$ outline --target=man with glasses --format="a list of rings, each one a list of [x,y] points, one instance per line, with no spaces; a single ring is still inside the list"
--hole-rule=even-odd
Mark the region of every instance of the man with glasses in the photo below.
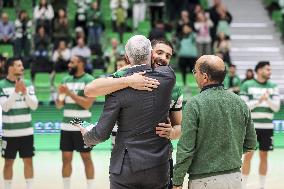
[[[205,55],[200,57],[197,61],[193,72],[198,86],[201,90],[200,94],[193,97],[186,105],[183,112],[182,134],[177,147],[176,164],[174,170],[174,175],[173,179],[174,189],[182,189],[184,178],[187,172],[189,175],[189,188],[194,189],[200,189],[205,187],[208,189],[242,189],[240,168],[242,164],[241,158],[243,153],[254,150],[256,145],[256,136],[251,117],[250,111],[244,101],[237,95],[224,89],[223,83],[226,73],[225,64],[219,57],[211,55]]]

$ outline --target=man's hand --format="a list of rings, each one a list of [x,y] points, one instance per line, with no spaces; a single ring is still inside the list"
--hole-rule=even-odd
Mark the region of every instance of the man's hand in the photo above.
[[[260,97],[259,101],[260,103],[264,101],[267,101],[269,97],[269,92],[267,91]]]
[[[166,137],[164,138],[170,139],[171,131],[172,133],[173,129],[171,125],[170,119],[168,117],[168,123],[159,123],[157,127],[156,128],[156,134],[157,134],[161,137]]]
[[[70,91],[66,85],[60,85],[58,88],[58,93],[61,94],[66,94],[67,96],[70,95]]]
[[[25,85],[23,81],[21,80],[20,79],[19,83],[21,90],[22,94],[25,95],[27,94],[27,90]]]
[[[16,80],[15,83],[15,92],[18,93],[20,92],[24,95],[26,95],[27,91],[26,87],[23,81],[21,80]]]
[[[153,89],[157,88],[159,84],[160,84],[158,80],[144,76],[145,72],[141,72],[137,73],[134,73],[133,75],[125,77],[127,78],[128,86],[134,89],[140,90],[153,91]]]

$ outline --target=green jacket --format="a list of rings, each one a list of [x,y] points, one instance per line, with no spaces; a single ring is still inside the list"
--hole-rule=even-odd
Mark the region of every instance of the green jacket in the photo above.
[[[237,95],[224,89],[223,85],[212,85],[204,88],[201,93],[193,97],[186,105],[183,112],[182,135],[177,145],[176,164],[174,168],[174,176],[173,181],[174,185],[182,185],[184,177],[189,172],[189,179],[191,180],[240,171],[242,154],[249,150],[254,150],[256,146],[256,138],[255,129],[254,129],[250,111],[244,101]]]

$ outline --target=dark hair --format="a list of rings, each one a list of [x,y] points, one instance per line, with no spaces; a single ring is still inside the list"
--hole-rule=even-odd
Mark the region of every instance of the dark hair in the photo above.
[[[230,64],[229,67],[232,67],[236,68],[236,65],[232,64]]]
[[[221,83],[223,82],[226,75],[226,66],[224,70],[217,70],[213,68],[208,63],[204,62],[205,63],[200,64],[199,69],[201,73],[205,73],[208,74],[209,79],[212,81],[219,82],[217,83]]]
[[[269,61],[259,61],[257,65],[255,67],[255,72],[259,71],[257,70],[264,67],[271,64],[270,63]]]
[[[8,59],[5,64],[5,73],[8,74],[8,71],[9,67],[14,66],[15,61],[17,61],[22,60],[18,57],[12,57]]]
[[[152,40],[151,41],[151,45],[153,49],[154,49],[157,44],[163,44],[169,46],[172,50],[174,54],[174,49],[172,43],[169,41],[165,39],[154,39]]]
[[[28,17],[28,15],[26,10],[20,10],[20,12],[18,14],[18,18],[21,19],[21,15],[25,13],[27,14],[27,19]]]
[[[75,57],[77,57],[79,61],[80,62],[82,62],[85,66],[87,62],[87,61],[85,57],[79,55],[75,55]]]
[[[247,69],[246,72],[252,72],[253,74],[253,69]]]

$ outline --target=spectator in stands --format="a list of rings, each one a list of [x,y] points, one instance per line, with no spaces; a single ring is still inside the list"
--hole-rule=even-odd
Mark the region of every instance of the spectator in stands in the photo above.
[[[87,15],[88,17],[88,45],[91,46],[95,44],[100,43],[100,38],[103,31],[103,25],[102,14],[98,6],[98,1],[97,3],[96,1],[92,3],[91,10],[90,8]]]
[[[177,52],[178,58],[179,67],[182,74],[183,84],[186,85],[186,77],[189,67],[189,70],[193,70],[197,57],[198,54],[196,44],[196,35],[192,28],[188,25],[184,25],[183,28],[183,36],[179,42],[178,44],[178,48]]]
[[[86,35],[82,27],[78,27],[76,28],[75,29],[75,36],[72,42],[72,46],[76,46],[77,45],[77,41],[79,38],[83,38],[86,44]]]
[[[145,0],[132,0],[133,2],[133,6],[132,10],[133,14],[133,26],[134,30],[137,30],[138,26],[140,22],[144,21],[145,17],[146,9],[146,5]]]
[[[165,13],[167,16],[167,20],[168,18],[169,22],[173,23],[172,25],[176,24],[176,22],[179,18],[181,11],[187,9],[188,5],[188,0],[179,0],[175,1],[171,0],[165,0],[165,7],[166,9]]]
[[[196,5],[195,5],[194,9],[191,15],[190,14],[190,19],[192,22],[196,22],[197,20],[197,15],[200,13],[204,13],[204,11],[202,7],[200,7],[202,6],[198,4]]]
[[[113,31],[117,31],[117,22],[122,22],[123,19],[127,18],[127,10],[129,7],[129,5],[128,0],[111,0],[110,2],[110,6],[112,17],[112,23]]]
[[[57,49],[54,52],[52,56],[52,61],[54,64],[54,68],[51,74],[51,85],[54,86],[54,82],[55,74],[60,72],[64,72],[68,70],[68,64],[71,57],[71,53],[70,49],[66,47],[66,44],[64,40],[60,40],[62,41],[59,41]]]
[[[28,14],[25,10],[21,10],[18,17],[15,22],[15,31],[14,50],[14,56],[17,57],[26,58],[30,56],[31,48],[32,28],[32,21],[29,19]]]
[[[15,8],[17,13],[18,13],[17,10],[18,12],[19,6],[19,1],[21,0],[0,0],[0,8],[6,7],[9,8]]]
[[[55,46],[57,46],[59,41],[63,40],[67,43],[71,42],[70,41],[69,25],[68,20],[66,13],[67,12],[63,9],[59,9],[58,13],[58,17],[54,20],[53,31],[53,39]]]
[[[0,54],[0,80],[4,79],[5,78],[6,78],[5,68],[6,58],[7,57],[5,57]]]
[[[194,26],[196,30],[196,35],[197,33],[196,39],[198,51],[199,56],[203,55],[207,55],[211,54],[211,42],[212,40],[210,34],[210,28],[213,27],[213,23],[210,19],[208,13],[207,15],[203,12],[201,12],[197,14],[197,20],[194,24]]]
[[[40,27],[39,27],[36,34],[34,38],[34,44],[35,50],[34,55],[37,57],[41,56],[43,57],[47,57],[48,55],[49,46],[50,40],[49,36],[47,35],[44,27],[42,26]]]
[[[54,10],[54,12],[57,18],[59,10],[62,9],[66,11],[66,9],[68,5],[68,0],[50,0],[50,2]]]
[[[221,6],[225,7],[222,4],[221,0],[214,0],[214,2],[213,6],[209,9],[210,17],[214,24],[212,28],[210,33],[211,33],[212,42],[214,42],[215,41],[217,37],[216,33],[218,24],[220,20],[220,11],[218,11],[218,8]],[[228,23],[231,23],[232,21],[232,17],[230,13],[225,9],[225,11],[224,9],[227,19]],[[220,8],[223,9],[225,8]]]
[[[90,74],[92,73],[93,66],[89,60],[91,55],[91,51],[89,47],[85,44],[84,38],[78,38],[77,42],[77,46],[73,47],[71,51],[71,56],[80,56],[84,57],[87,61],[85,69],[86,72]]]
[[[82,27],[86,35],[87,35],[87,12],[90,7],[92,0],[74,0],[74,1],[77,6],[77,8],[75,18],[75,27]]]
[[[8,44],[13,42],[14,32],[14,24],[11,22],[9,20],[8,14],[4,12],[4,14],[3,12],[1,16],[0,27],[0,43]]]
[[[182,12],[181,10],[180,17],[180,18],[177,23],[176,30],[176,37],[180,39],[181,37],[182,39],[183,33],[182,29],[184,25],[188,25],[192,28],[194,29],[194,26],[193,21],[192,23],[190,19],[189,12],[187,10],[183,10]]]
[[[116,30],[119,34],[120,43],[123,43],[123,34],[125,31],[127,26],[126,21],[127,23],[127,16],[128,18],[127,12],[128,6],[129,8],[128,0],[111,0],[110,4],[111,10],[112,8],[113,21],[115,25],[115,32]]]
[[[214,53],[219,52],[223,54],[223,59],[226,63],[230,65],[231,63],[230,55],[231,43],[229,38],[222,32],[218,34],[218,38],[217,39],[214,43]]]
[[[254,79],[254,73],[252,69],[248,69],[246,70],[245,79],[241,82],[243,83],[248,80],[250,80]]]
[[[241,82],[240,78],[239,77],[236,73],[236,65],[231,64],[229,67],[228,75],[227,73],[224,81],[224,85],[225,89],[227,89],[235,93],[236,94],[238,94],[240,90]]]
[[[84,38],[78,38],[77,41],[77,46],[73,47],[71,51],[71,56],[79,55],[85,58],[89,58],[91,54],[90,48],[87,46],[85,44]]]
[[[107,49],[104,55],[107,63],[107,73],[111,74],[115,72],[115,66],[117,59],[119,56],[124,54],[123,47],[119,46],[117,39],[113,38],[111,41],[111,47]]]
[[[36,34],[34,38],[34,45],[35,49],[34,52],[34,56],[33,61],[31,67],[31,77],[33,82],[35,78],[35,74],[38,72],[46,72],[51,73],[52,69],[52,65],[50,61],[49,60],[48,53],[49,55],[49,49],[50,39],[48,35],[46,34],[44,26],[40,26],[38,29]]]
[[[159,20],[163,20],[163,9],[165,5],[165,2],[162,0],[150,0],[149,9],[150,7],[150,14],[151,26],[154,27],[155,23]]]
[[[53,7],[49,4],[48,4],[47,0],[40,0],[38,5],[34,8],[34,11],[33,16],[36,22],[36,27],[44,26],[45,28],[46,33],[50,34],[52,32],[50,28],[52,20],[54,17],[54,12]]]
[[[155,39],[166,39],[166,35],[165,26],[163,22],[164,21],[159,20],[161,21],[157,21],[154,28],[152,28],[152,30],[150,32],[148,37],[150,41],[154,40]]]
[[[230,26],[231,18],[228,13],[227,15],[227,11],[225,7],[226,6],[220,5],[217,9],[220,19],[219,19],[217,27],[217,37],[218,35],[218,34],[222,32],[224,33],[228,36],[230,36]]]

